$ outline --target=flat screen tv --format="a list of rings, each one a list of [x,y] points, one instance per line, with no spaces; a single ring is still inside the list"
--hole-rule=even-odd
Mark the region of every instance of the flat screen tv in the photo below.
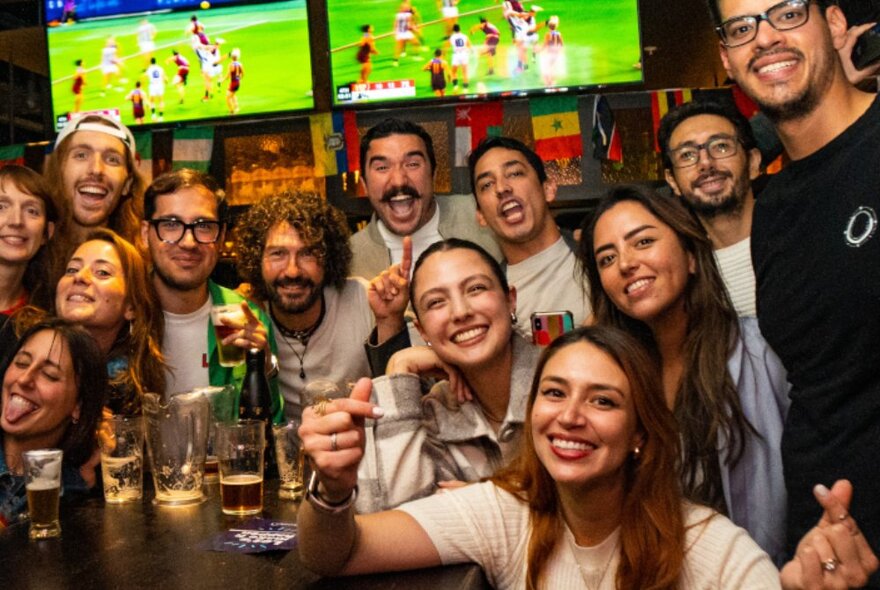
[[[640,35],[637,0],[538,0],[534,3],[492,0],[327,0],[334,105],[356,105],[386,103],[390,101],[449,100],[558,92],[610,85],[642,82]]]
[[[77,2],[75,17],[52,20],[47,31],[54,117],[60,129],[69,118],[96,111],[119,117],[123,123],[133,126],[255,115],[313,108],[309,29],[306,0],[289,0],[255,3],[210,3],[206,0],[116,0],[114,12],[91,18],[83,18],[87,5],[101,5],[106,13],[108,2]]]

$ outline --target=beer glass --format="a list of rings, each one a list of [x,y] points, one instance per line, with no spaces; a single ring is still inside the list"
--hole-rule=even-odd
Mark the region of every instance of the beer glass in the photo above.
[[[235,388],[231,385],[224,386],[207,386],[193,389],[191,393],[199,393],[208,399],[211,407],[211,415],[208,426],[204,481],[210,483],[218,482],[218,460],[215,450],[216,428],[215,423],[233,421],[235,414]]]
[[[223,513],[237,516],[258,514],[262,512],[263,477],[265,438],[265,422],[257,420],[243,420],[232,423],[216,423],[216,450],[219,462],[221,500]]]
[[[292,420],[285,424],[273,426],[277,461],[280,480],[279,498],[289,500],[298,500],[302,498],[304,490],[304,471],[305,455],[302,450],[298,433],[299,421]]]
[[[244,324],[246,320],[240,304],[228,304],[224,305],[214,305],[211,309],[211,316],[219,357],[220,366],[233,367],[245,362],[245,349],[232,345],[223,345],[222,340],[235,332],[238,328],[222,324],[222,319],[225,318],[233,321],[238,324]]]
[[[39,449],[22,453],[25,472],[25,481],[29,514],[31,523],[29,533],[30,539],[41,539],[61,536],[61,529],[59,519],[59,503],[61,482],[62,460],[63,452],[58,449]]]
[[[115,416],[103,421],[98,437],[101,454],[101,465],[105,502],[115,504],[139,501],[142,497],[144,433],[142,417]]]

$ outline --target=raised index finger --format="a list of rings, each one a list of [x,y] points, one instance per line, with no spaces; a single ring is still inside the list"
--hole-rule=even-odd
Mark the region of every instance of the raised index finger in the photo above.
[[[403,239],[403,252],[400,267],[400,272],[402,277],[409,280],[412,263],[412,240],[411,236],[405,236]]]

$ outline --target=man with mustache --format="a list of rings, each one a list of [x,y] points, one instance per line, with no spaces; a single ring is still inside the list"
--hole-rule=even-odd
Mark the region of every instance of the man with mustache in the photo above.
[[[880,103],[876,96],[860,91],[848,82],[836,50],[846,42],[847,20],[842,9],[830,0],[709,0],[709,7],[720,38],[720,53],[725,70],[771,119],[792,162],[779,174],[775,175],[756,202],[752,226],[752,255],[756,274],[758,316],[762,333],[783,361],[793,387],[782,443],[785,476],[789,500],[788,537],[790,549],[823,513],[809,493],[815,484],[847,478],[856,490],[849,509],[872,547],[880,549],[880,467],[874,450],[880,437],[880,290],[880,234],[877,230],[880,197]],[[826,575],[840,581],[847,568],[836,567],[847,558],[825,551]],[[875,575],[870,582],[880,588],[880,579]]]
[[[452,237],[470,240],[480,245],[500,260],[500,252],[490,232],[476,225],[474,200],[465,195],[449,195],[435,199],[433,188],[433,177],[436,167],[432,138],[424,128],[408,121],[388,118],[373,127],[363,136],[360,147],[360,159],[363,171],[363,181],[374,213],[368,225],[352,237],[351,243],[353,255],[351,274],[370,280],[403,258],[403,238],[410,235],[412,239],[414,261],[432,243]]]
[[[735,109],[712,102],[688,102],[670,111],[661,121],[658,136],[667,181],[675,194],[682,198],[700,220],[712,242],[719,269],[737,313],[741,317],[756,317],[755,279],[751,256],[751,224],[755,200],[751,183],[759,174],[761,155],[748,120]]]
[[[257,348],[266,350],[267,370],[273,395],[271,402],[274,420],[280,421],[283,416],[283,405],[273,373],[277,373],[275,342],[269,317],[256,305],[246,301],[241,295],[210,280],[218,261],[226,230],[227,205],[224,192],[210,176],[195,170],[183,169],[158,176],[145,192],[141,238],[148,248],[152,264],[152,278],[163,311],[165,323],[162,351],[169,369],[166,375],[166,396],[200,387],[233,384],[238,392],[246,372],[245,363],[230,368],[220,365],[219,349],[211,319],[212,305],[236,304],[242,308],[243,320],[228,323],[236,330],[221,343],[246,349]]]
[[[368,300],[366,281],[348,277],[352,258],[349,242],[350,233],[345,215],[319,195],[306,193],[282,193],[267,197],[252,206],[239,222],[236,243],[237,268],[242,279],[251,285],[252,293],[269,312],[281,371],[279,377],[287,418],[300,419],[303,407],[314,401],[303,398],[307,383],[320,379],[335,382],[343,394],[347,396],[347,385],[371,374],[364,344],[375,324]],[[379,322],[379,337],[383,340],[390,336]],[[393,325],[389,332],[395,333],[401,327]]]

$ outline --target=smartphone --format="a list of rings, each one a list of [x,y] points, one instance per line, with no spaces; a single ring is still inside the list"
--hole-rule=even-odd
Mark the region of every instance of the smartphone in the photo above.
[[[879,24],[860,35],[852,51],[852,60],[855,67],[860,70],[865,68],[880,59],[880,24]]]
[[[574,325],[573,316],[571,312],[567,311],[551,311],[547,312],[536,312],[532,314],[530,318],[532,330],[533,343],[543,347],[548,345],[557,337],[573,329]]]

